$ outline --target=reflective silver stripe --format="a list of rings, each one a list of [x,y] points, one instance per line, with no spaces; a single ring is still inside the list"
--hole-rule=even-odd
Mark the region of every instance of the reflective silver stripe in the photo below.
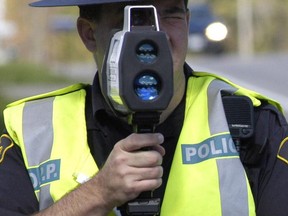
[[[223,119],[226,119],[225,114],[223,111],[223,106],[221,102],[218,101],[222,101],[222,97],[221,93],[225,92],[228,93],[232,94],[238,89],[236,89],[230,85],[219,80],[214,80],[210,83],[207,94],[208,98],[208,108],[209,118],[210,132],[212,135],[220,133],[224,131],[228,131],[227,124]]]
[[[219,175],[220,188],[221,200],[222,212],[222,216],[249,216],[249,211],[248,194],[246,180],[245,172],[239,159],[229,158],[231,159],[218,159],[217,164]],[[227,173],[234,176],[235,181],[231,182],[226,177]]]
[[[221,201],[222,216],[249,216],[249,207],[248,198],[247,183],[244,169],[239,158],[230,158],[226,159],[218,159],[217,164],[218,170]],[[222,121],[226,118],[222,102],[222,93],[233,94],[237,89],[226,83],[219,80],[215,80],[210,83],[207,94],[208,98],[209,120],[210,131],[211,135],[219,134],[220,133],[229,131],[228,125],[226,121]]]
[[[40,199],[39,206],[39,210],[42,210],[52,205],[54,202],[50,194],[50,184],[44,186],[42,186],[39,193],[39,201]]]
[[[23,114],[23,138],[25,146],[28,163],[28,167],[36,166],[50,159],[53,145],[53,103],[55,98],[49,98],[35,101],[27,102],[24,107]],[[50,184],[40,187],[39,198],[39,209],[41,210],[49,206],[54,202],[50,194]]]
[[[46,161],[50,158],[53,142],[53,125],[52,121],[53,117],[53,104],[54,98],[47,98],[49,99],[44,99],[40,101],[33,102],[26,102],[23,112],[23,137],[25,145],[27,158],[28,158],[28,162],[29,166],[35,166],[42,162]],[[41,125],[43,127],[38,127]]]

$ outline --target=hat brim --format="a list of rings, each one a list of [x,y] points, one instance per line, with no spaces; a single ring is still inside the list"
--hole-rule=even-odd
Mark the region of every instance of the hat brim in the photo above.
[[[68,6],[74,6],[89,5],[106,4],[110,3],[125,2],[134,2],[138,0],[41,0],[39,1],[28,4],[31,6],[36,7],[49,7]]]

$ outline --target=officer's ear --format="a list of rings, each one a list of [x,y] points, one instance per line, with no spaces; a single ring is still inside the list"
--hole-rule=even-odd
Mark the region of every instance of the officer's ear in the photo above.
[[[84,18],[79,17],[77,21],[77,27],[78,33],[83,42],[87,49],[91,52],[95,52],[96,48],[96,42],[94,32],[95,28],[95,24],[92,22]]]

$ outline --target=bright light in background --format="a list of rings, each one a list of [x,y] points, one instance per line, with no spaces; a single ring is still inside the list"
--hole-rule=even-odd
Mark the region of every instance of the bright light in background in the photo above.
[[[6,8],[6,0],[0,0],[0,37],[1,39],[6,38],[12,37],[16,32],[17,31],[16,28],[15,24],[6,20],[5,18]]]
[[[227,27],[223,24],[219,22],[215,22],[211,24],[206,28],[206,29],[205,33],[208,39],[214,41],[221,41],[225,39],[227,37],[228,31]]]
[[[0,0],[0,64],[2,64],[8,62],[11,58],[11,51],[9,43],[8,46],[5,40],[6,40],[12,37],[16,34],[17,30],[16,26],[13,22],[6,20],[5,16],[6,10],[6,0]]]
[[[15,35],[17,32],[16,25],[15,27],[14,23],[6,21],[1,21],[0,19],[0,38],[3,39],[1,38],[7,39]]]

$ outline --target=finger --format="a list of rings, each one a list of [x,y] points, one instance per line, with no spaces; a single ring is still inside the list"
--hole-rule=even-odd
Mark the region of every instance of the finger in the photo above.
[[[138,190],[138,191],[142,192],[147,191],[152,191],[158,188],[162,185],[162,178],[157,178],[159,179],[152,179],[144,180],[137,182],[136,186]]]
[[[162,185],[162,178],[159,178],[155,179],[149,179],[141,180],[133,182],[133,184],[123,185],[122,184],[123,193],[130,197],[133,196],[133,198],[137,197],[141,192],[148,191],[152,191],[158,188]]]
[[[163,146],[159,145],[156,145],[151,148],[156,151],[163,157],[165,154],[165,148]]]
[[[136,179],[137,181],[150,180],[162,178],[163,174],[163,167],[161,166],[156,166],[158,167],[149,168],[145,168],[137,169],[136,173],[135,171],[137,177]]]
[[[120,147],[122,150],[130,152],[140,150],[141,148],[150,147],[162,144],[164,140],[164,139],[163,135],[159,133],[143,134],[134,134],[136,133],[132,134],[123,140],[119,143]]]
[[[162,164],[163,158],[159,152],[154,150],[150,150],[146,151],[140,151],[129,153],[130,159],[127,164],[128,166],[141,168],[148,167],[153,167],[158,166]]]
[[[124,180],[124,181],[132,183],[132,182],[145,180],[162,178],[163,174],[163,167],[161,166],[156,166],[158,167],[148,168],[130,168],[130,169],[125,171],[125,175],[120,175],[124,178],[120,178]]]
[[[136,194],[134,193],[139,193],[143,191],[153,190],[160,186],[162,182],[163,170],[164,169],[160,166],[152,168],[133,168],[133,167],[122,171],[120,176],[122,176],[121,178],[117,178],[121,181],[121,187],[127,194],[131,193]]]

